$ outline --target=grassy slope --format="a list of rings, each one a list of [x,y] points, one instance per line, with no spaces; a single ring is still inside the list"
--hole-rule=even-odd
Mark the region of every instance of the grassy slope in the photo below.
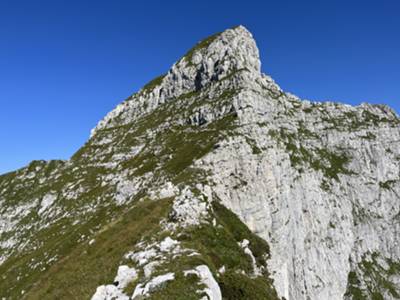
[[[61,220],[38,234],[46,239],[45,247],[22,257],[18,256],[7,261],[0,269],[9,280],[0,282],[0,290],[5,291],[21,269],[26,268],[32,258],[41,257],[44,251],[48,252],[54,247],[62,250],[62,259],[45,270],[31,272],[28,277],[23,279],[16,288],[6,293],[10,299],[20,299],[20,290],[25,290],[25,299],[88,299],[99,285],[111,283],[125,254],[141,239],[159,233],[159,220],[167,216],[171,201],[165,200],[154,202],[146,200],[135,205],[124,214],[123,208],[108,206],[96,211],[92,219],[75,228],[66,220]],[[238,273],[242,270],[249,274],[253,271],[249,258],[237,244],[245,238],[251,241],[251,248],[260,263],[265,264],[260,256],[268,252],[268,245],[252,234],[238,218],[221,205],[214,204],[214,214],[220,225],[216,227],[206,225],[183,232],[177,237],[185,246],[201,253],[201,257],[183,257],[179,260],[157,271],[161,274],[171,270],[176,273],[177,279],[153,295],[153,299],[188,299],[197,297],[195,292],[199,287],[193,284],[196,280],[188,277],[184,277],[182,271],[189,269],[201,264],[207,264],[214,273],[224,265],[227,269],[226,275],[216,277],[227,299],[276,299],[276,295],[268,277],[253,279]],[[219,139],[222,130],[230,129],[235,116],[229,116],[198,130],[190,129],[181,133],[186,135],[185,144],[181,142],[180,136],[175,130],[163,135],[160,145],[165,145],[165,151],[174,155],[162,166],[162,171],[170,175],[175,183],[191,184],[200,180],[197,170],[188,168],[195,159],[207,153]],[[79,244],[77,240],[80,235],[87,233],[99,224],[103,226],[93,245],[89,245],[87,241]],[[85,174],[87,184],[94,187],[98,184],[90,172]],[[101,191],[94,188],[90,194],[78,202],[85,202]],[[105,225],[111,216],[123,215],[111,224]],[[144,161],[148,161],[147,157],[139,162],[133,163],[131,167],[140,165],[145,166]],[[60,234],[65,227],[69,228],[68,233]],[[90,151],[90,146],[84,153]],[[110,210],[115,210],[110,216]]]
[[[65,201],[61,199],[61,207],[69,212],[79,211],[83,206],[96,205],[96,210],[89,215],[85,215],[81,223],[73,225],[74,218],[63,218],[36,233],[34,228],[28,234],[40,247],[13,256],[0,266],[2,277],[0,284],[0,295],[13,299],[20,299],[22,289],[27,299],[88,299],[98,285],[112,282],[124,254],[142,238],[158,231],[158,223],[169,211],[170,201],[164,200],[153,202],[136,203],[131,209],[112,205],[112,189],[103,187],[98,175],[109,173],[104,168],[93,166],[100,162],[107,162],[114,153],[129,151],[131,147],[141,144],[148,128],[157,128],[171,118],[181,118],[183,113],[175,101],[171,101],[149,114],[130,124],[119,126],[101,131],[72,157],[73,166],[68,166],[63,162],[35,162],[26,168],[35,168],[37,164],[46,166],[37,178],[46,178],[45,184],[38,184],[35,179],[27,185],[24,181],[11,197],[6,196],[6,200],[18,203],[32,200],[33,196],[39,199],[50,191],[60,191],[69,184],[82,180],[80,184],[88,188],[76,201]],[[251,263],[249,258],[237,244],[245,237],[250,240],[252,249],[259,261],[257,246],[261,244],[261,240],[252,235],[244,224],[222,207],[214,206],[216,217],[223,225],[217,228],[209,225],[191,229],[180,238],[187,247],[196,249],[202,254],[201,258],[182,258],[182,267],[190,268],[202,263],[207,264],[214,273],[223,265],[227,267],[227,274],[217,279],[229,299],[246,299],[248,295],[254,295],[253,299],[258,299],[258,295],[263,295],[264,299],[276,299],[269,279],[253,279],[237,273],[242,270],[251,273]],[[167,175],[175,184],[191,184],[200,181],[198,170],[189,168],[193,161],[209,152],[225,133],[234,127],[235,115],[230,114],[221,119],[202,127],[190,126],[173,127],[159,132],[154,140],[144,139],[146,147],[138,156],[125,162],[123,168],[136,170],[134,176],[140,176],[159,167],[155,175],[163,176]],[[176,291],[180,290],[180,295],[193,295],[193,279],[183,277],[179,275],[182,270],[177,270],[177,280],[158,295],[160,300],[164,295],[174,299]],[[203,99],[195,92],[182,95],[179,100],[189,101],[189,114],[195,111],[198,105],[205,102],[217,102],[221,105],[238,91],[226,91],[214,99]],[[59,260],[55,263],[48,263],[41,269],[29,267],[33,259],[45,261],[57,253]],[[100,139],[113,136],[113,153],[105,155],[97,155],[107,151],[108,146],[96,144],[96,139]],[[104,229],[98,235],[94,244],[90,246],[87,242],[78,242],[82,235],[89,236],[100,227]],[[169,159],[160,163],[160,156],[152,155],[152,148],[161,147],[160,155]],[[0,177],[0,181],[8,181],[19,176],[19,172]],[[27,223],[40,217],[34,212],[25,219]],[[212,41],[212,37],[195,47],[203,47]],[[122,215],[118,220],[108,224],[116,215]],[[47,180],[53,171],[60,175]],[[265,242],[262,247],[263,251],[268,251]],[[24,278],[16,280],[22,273]],[[105,202],[95,202],[99,199]]]
[[[251,249],[260,265],[265,265],[264,258],[268,256],[269,250],[267,243],[255,235],[231,212],[220,204],[214,203],[213,210],[218,226],[205,224],[200,227],[188,228],[178,233],[170,233],[186,247],[197,250],[202,256],[186,257],[181,257],[161,266],[156,271],[155,275],[173,271],[176,275],[176,279],[154,293],[149,299],[197,299],[196,290],[202,288],[196,284],[196,278],[182,276],[184,271],[201,264],[207,264],[221,287],[224,299],[278,299],[267,271],[264,272],[264,277],[252,278],[247,275],[241,274],[242,269],[248,274],[252,274],[252,266],[249,258],[237,244],[244,239],[249,239]],[[43,274],[33,288],[25,295],[25,299],[88,299],[94,292],[97,286],[112,282],[118,267],[122,263],[124,254],[133,248],[140,240],[160,235],[159,221],[167,217],[171,206],[171,199],[164,199],[157,201],[146,200],[139,203],[111,224],[102,229],[95,239],[95,244],[82,243],[72,250],[70,254],[50,268],[47,272]],[[223,266],[227,269],[224,275],[217,275],[217,269]],[[134,290],[132,286],[129,295]],[[160,234],[165,237],[165,232]]]
[[[153,234],[159,230],[159,222],[161,218],[165,217],[171,204],[171,199],[164,199],[157,201],[148,201],[140,202],[118,219],[101,230],[99,234],[95,237],[95,241],[91,246],[87,243],[79,245],[66,257],[51,267],[40,279],[33,289],[26,296],[27,299],[87,299],[91,297],[98,286],[103,284],[112,282],[123,255],[129,251],[141,238]]]

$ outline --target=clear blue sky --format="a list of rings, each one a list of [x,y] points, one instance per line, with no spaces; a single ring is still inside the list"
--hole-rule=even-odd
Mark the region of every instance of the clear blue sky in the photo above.
[[[304,98],[315,100],[334,100],[354,104],[362,102],[387,103],[400,112],[400,0],[364,1],[233,1],[145,1],[90,1],[40,1],[2,0],[0,7],[0,174],[23,166],[33,159],[67,159],[85,142],[91,129],[108,111],[152,78],[164,72],[197,41],[211,34],[242,23],[254,34],[259,46],[264,72],[271,75],[283,89]]]

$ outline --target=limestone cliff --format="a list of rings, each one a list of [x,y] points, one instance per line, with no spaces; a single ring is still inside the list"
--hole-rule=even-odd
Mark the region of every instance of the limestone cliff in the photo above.
[[[0,177],[0,294],[7,299],[88,299],[140,299],[222,299],[400,299],[400,121],[396,113],[386,106],[365,104],[355,107],[343,104],[311,102],[282,91],[270,77],[261,73],[259,54],[254,38],[242,25],[207,38],[196,45],[164,75],[155,79],[115,108],[93,129],[89,140],[69,161],[33,162],[27,167]],[[60,286],[67,283],[67,290]]]

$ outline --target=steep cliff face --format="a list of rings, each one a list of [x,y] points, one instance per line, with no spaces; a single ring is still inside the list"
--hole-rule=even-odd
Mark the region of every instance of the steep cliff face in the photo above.
[[[251,34],[241,25],[202,40],[172,67],[168,73],[155,79],[115,108],[93,129],[89,140],[69,161],[33,162],[27,167],[0,177],[0,294],[7,298],[48,299],[127,299],[131,298],[170,299],[400,299],[400,121],[396,113],[386,106],[364,104],[356,107],[335,103],[317,103],[303,100],[282,91],[269,76],[261,73],[258,50]]]

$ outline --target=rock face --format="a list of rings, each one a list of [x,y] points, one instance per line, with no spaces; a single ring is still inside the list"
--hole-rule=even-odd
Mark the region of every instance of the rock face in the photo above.
[[[28,167],[0,177],[0,271],[4,279],[0,284],[1,294],[14,299],[18,295],[28,299],[81,298],[92,296],[96,299],[140,297],[182,299],[251,299],[398,299],[400,295],[400,121],[396,113],[386,106],[365,104],[355,107],[343,104],[311,102],[283,92],[269,76],[261,73],[258,49],[250,32],[240,26],[202,40],[164,75],[155,79],[115,108],[93,129],[89,141],[68,161],[34,162]],[[123,268],[136,276],[124,276],[124,284],[111,281]],[[58,283],[67,281],[73,291],[57,291]],[[69,276],[76,269],[82,270],[82,278],[74,281]],[[110,271],[99,276],[95,262]]]

